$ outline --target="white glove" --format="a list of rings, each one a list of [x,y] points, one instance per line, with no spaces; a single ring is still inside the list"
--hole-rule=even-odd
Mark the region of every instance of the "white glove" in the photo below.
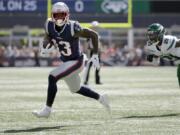
[[[97,69],[101,69],[100,68],[99,58],[97,54],[93,54],[89,61],[88,62],[88,63],[92,62],[93,66]]]
[[[48,56],[50,52],[52,52],[55,48],[54,46],[50,47],[50,43],[46,46],[46,48],[43,47],[42,45],[40,49],[40,54],[41,56]],[[49,47],[50,47],[50,48]]]

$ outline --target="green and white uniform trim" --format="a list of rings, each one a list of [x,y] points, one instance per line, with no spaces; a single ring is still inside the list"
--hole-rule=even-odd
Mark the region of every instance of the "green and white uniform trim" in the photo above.
[[[168,60],[174,61],[179,60],[180,60],[180,48],[176,48],[175,45],[176,47],[176,43],[178,39],[174,36],[168,35],[164,35],[163,37],[162,44],[159,46],[157,46],[157,43],[152,44],[149,42],[147,42],[146,49],[147,54],[155,55],[165,59]]]

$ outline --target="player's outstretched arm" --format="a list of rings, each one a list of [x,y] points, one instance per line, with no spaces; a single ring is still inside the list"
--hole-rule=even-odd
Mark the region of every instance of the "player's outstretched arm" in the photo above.
[[[43,41],[43,47],[46,48],[47,44],[50,43],[50,36],[49,38],[48,34],[45,34]]]
[[[152,62],[153,60],[153,56],[155,55],[147,55],[147,61]]]
[[[38,51],[40,51],[40,55],[43,56],[48,56],[48,54],[54,50],[56,48],[53,42],[47,34],[44,36],[43,44],[40,46],[40,50]]]
[[[93,47],[93,53],[96,54],[98,53],[98,46],[99,40],[98,42],[99,38],[98,40],[98,34],[94,31],[92,29],[84,28],[82,29],[74,34],[76,35],[74,36],[81,37],[91,39]]]
[[[151,62],[152,63],[154,64],[152,65],[158,65],[159,64],[160,58],[158,56],[154,55],[147,55],[147,61]]]
[[[100,68],[98,53],[98,42],[99,44],[98,38],[98,34],[94,31],[90,29],[86,28],[82,28],[78,30],[75,34],[75,36],[80,37],[87,38],[91,39],[93,47],[93,54],[89,61],[90,62],[92,62],[94,67],[98,69]]]

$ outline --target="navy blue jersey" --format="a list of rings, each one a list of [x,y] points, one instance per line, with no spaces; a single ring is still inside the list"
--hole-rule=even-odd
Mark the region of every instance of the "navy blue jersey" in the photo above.
[[[77,60],[82,55],[79,46],[79,38],[74,36],[74,35],[76,32],[81,30],[81,28],[78,22],[72,21],[70,21],[62,27],[61,31],[59,33],[55,28],[55,23],[50,19],[48,19],[45,26],[46,31],[49,36],[51,40],[54,39],[59,49],[59,51],[61,55],[61,57],[60,57],[62,61]]]

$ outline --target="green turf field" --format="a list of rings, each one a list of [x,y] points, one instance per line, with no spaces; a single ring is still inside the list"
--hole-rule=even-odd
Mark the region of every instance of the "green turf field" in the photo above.
[[[59,90],[54,105],[54,112],[49,119],[39,119],[34,117],[31,112],[35,109],[39,109],[44,105],[46,98],[47,77],[49,72],[53,68],[0,68],[0,134],[35,135],[113,135],[180,135],[180,90],[178,87],[176,75],[176,68],[162,67],[141,67],[135,68],[127,67],[119,68],[103,68],[101,73],[103,78],[102,79],[103,85],[99,86],[94,85],[94,75],[92,74],[90,83],[94,89],[100,93],[107,93],[110,99],[112,108],[112,113],[110,116],[98,102],[70,92],[63,81],[58,82],[58,86]]]

